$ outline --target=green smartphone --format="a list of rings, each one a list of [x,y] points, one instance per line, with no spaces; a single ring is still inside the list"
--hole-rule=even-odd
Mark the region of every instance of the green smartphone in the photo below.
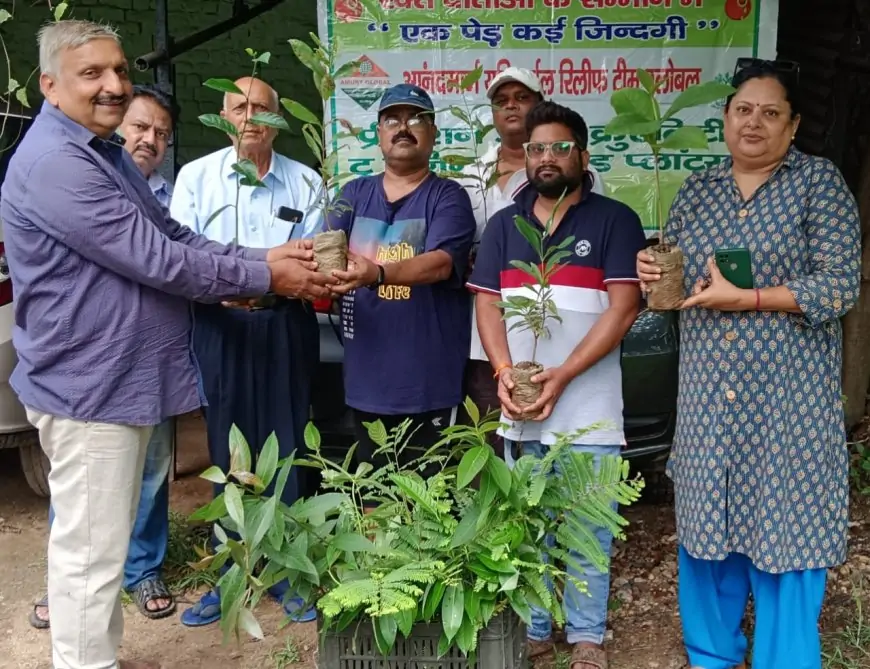
[[[751,262],[751,258],[749,250],[745,248],[718,249],[714,256],[717,265],[724,278],[739,288],[744,289],[750,289],[754,288],[753,274]]]

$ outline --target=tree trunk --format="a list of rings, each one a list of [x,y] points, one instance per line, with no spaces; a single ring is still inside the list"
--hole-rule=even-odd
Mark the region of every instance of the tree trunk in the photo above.
[[[861,219],[862,239],[861,287],[858,301],[854,308],[847,314],[843,322],[844,334],[843,382],[843,393],[846,397],[845,415],[847,429],[850,429],[863,419],[866,409],[867,392],[870,385],[870,150],[866,150],[858,192],[858,201]]]

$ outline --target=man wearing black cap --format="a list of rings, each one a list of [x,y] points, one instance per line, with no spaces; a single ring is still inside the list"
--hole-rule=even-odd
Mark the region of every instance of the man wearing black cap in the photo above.
[[[455,422],[457,410],[463,399],[463,374],[470,344],[471,306],[463,282],[476,227],[468,195],[459,184],[431,173],[429,164],[437,131],[432,100],[422,88],[402,83],[386,91],[379,107],[378,136],[385,163],[385,173],[354,180],[345,186],[339,198],[343,205],[326,222],[331,230],[344,229],[349,237],[349,266],[347,272],[334,272],[340,283],[332,289],[342,300],[342,324],[345,347],[344,372],[347,404],[354,409],[359,460],[381,465],[385,460],[373,456],[375,447],[363,423],[381,420],[388,431],[410,417],[416,430],[410,444],[416,448],[403,453],[405,462],[436,442],[442,430]]]

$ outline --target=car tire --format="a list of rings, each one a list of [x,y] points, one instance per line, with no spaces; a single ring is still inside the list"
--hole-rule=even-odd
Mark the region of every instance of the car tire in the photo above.
[[[21,466],[28,485],[34,493],[41,497],[49,498],[50,494],[48,479],[50,464],[48,459],[41,447],[36,430],[15,435],[7,435],[17,437],[22,441],[18,446]]]

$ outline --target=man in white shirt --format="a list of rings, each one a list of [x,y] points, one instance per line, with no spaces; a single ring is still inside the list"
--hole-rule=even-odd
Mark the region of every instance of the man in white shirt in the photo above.
[[[229,432],[234,423],[243,433],[255,458],[270,434],[275,431],[281,458],[304,451],[303,434],[309,415],[311,378],[319,357],[319,333],[312,305],[298,300],[278,299],[274,306],[262,308],[196,304],[193,341],[208,405],[204,410],[212,464],[229,470]],[[261,80],[247,77],[234,82],[243,94],[226,93],[221,115],[236,128],[239,136],[232,136],[233,145],[185,165],[178,174],[170,209],[174,219],[217,242],[266,247],[308,237],[321,228],[320,177],[315,171],[272,150],[277,131],[270,127],[247,123],[257,113],[280,111],[277,92]],[[181,615],[186,626],[204,626],[220,620],[219,593],[213,590]],[[284,604],[285,610],[295,621],[314,619],[314,610],[300,611],[301,601],[287,595],[286,583],[273,587],[269,593]],[[243,158],[252,162],[264,187],[240,185],[240,176],[232,166]],[[291,505],[301,492],[294,467],[281,498]]]
[[[472,262],[487,222],[499,211],[513,204],[515,197],[527,184],[525,143],[529,141],[529,131],[526,125],[526,117],[532,109],[544,100],[540,81],[530,70],[510,66],[494,78],[485,92],[493,107],[493,124],[500,140],[493,144],[477,163],[469,166],[466,171],[470,176],[462,180],[471,199],[477,226]],[[484,414],[501,406],[497,394],[498,385],[480,339],[474,309],[470,356],[466,371],[466,392]],[[590,164],[586,171],[592,181],[592,191],[602,195],[606,192],[600,176]],[[497,452],[502,453],[502,441],[493,435],[493,446]],[[496,181],[492,182],[493,175],[498,175]]]

